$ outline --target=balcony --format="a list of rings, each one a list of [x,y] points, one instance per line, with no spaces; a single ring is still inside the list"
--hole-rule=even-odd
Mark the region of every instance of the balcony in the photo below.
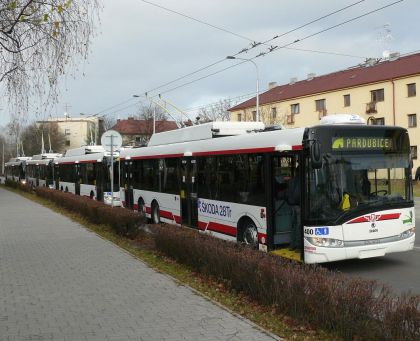
[[[372,102],[374,101],[367,103],[366,106],[366,114],[372,114],[377,113],[377,109],[376,102]]]
[[[287,124],[289,125],[293,125],[295,122],[294,118],[294,114],[289,114],[291,115],[287,115]]]
[[[325,116],[327,115],[327,109],[318,109],[317,112],[318,110],[319,119],[320,119]]]

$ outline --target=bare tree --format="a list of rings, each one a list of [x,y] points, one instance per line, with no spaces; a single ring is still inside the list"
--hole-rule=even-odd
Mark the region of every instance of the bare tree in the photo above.
[[[140,107],[138,112],[137,115],[139,119],[149,121],[153,121],[153,118],[155,114],[155,120],[158,121],[164,121],[168,120],[168,116],[165,112],[161,107],[155,105],[151,105],[147,106],[144,105]]]
[[[49,141],[51,141],[51,147],[52,151],[57,152],[63,152],[65,144],[66,139],[64,134],[60,131],[57,123],[53,122],[51,123],[38,125],[35,123],[30,124],[23,129],[21,135],[21,139],[23,148],[26,155],[30,156],[42,153],[42,139],[44,139],[44,147],[47,152],[50,150]]]
[[[102,121],[103,123],[103,127],[104,131],[106,131],[110,129],[115,126],[116,122],[117,124],[115,117],[109,115],[105,115],[107,116],[104,116]]]
[[[18,1],[0,0],[0,84],[5,91],[5,95],[15,118],[26,114],[30,96],[36,96],[47,104],[51,104],[56,101],[58,93],[57,81],[60,76],[70,70],[75,71],[76,60],[86,59],[95,30],[95,22],[101,9],[100,0],[22,0]]]
[[[199,122],[201,123],[215,121],[230,121],[230,112],[227,110],[233,106],[233,101],[230,99],[222,99],[215,103],[200,109],[198,114]]]

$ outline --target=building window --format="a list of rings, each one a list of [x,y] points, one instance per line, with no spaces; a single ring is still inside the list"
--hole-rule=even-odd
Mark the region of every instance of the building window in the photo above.
[[[66,135],[70,135],[70,129],[65,129],[64,135],[65,134]]]
[[[384,89],[379,89],[371,91],[371,102],[380,102],[384,101]]]
[[[291,104],[291,114],[299,114],[300,112],[300,104],[298,103],[294,103],[296,104]]]
[[[242,117],[241,113],[238,113],[237,116],[237,121],[242,121]]]
[[[70,146],[70,140],[66,140],[66,141],[65,145],[68,146]]]
[[[417,125],[417,121],[416,114],[409,114],[408,117],[408,127],[416,127]]]
[[[415,97],[416,95],[416,83],[410,83],[412,84],[407,84],[407,96],[410,97]]]
[[[347,94],[343,96],[344,100],[344,107],[349,107],[351,105],[350,94]]]
[[[276,107],[272,107],[271,110],[271,115],[273,120],[276,120],[277,113],[277,109]]]
[[[315,100],[316,110],[316,111],[321,112],[325,111],[326,109],[326,101],[325,99],[321,99],[319,100]]]
[[[373,122],[374,125],[385,125],[385,118],[381,117],[383,118],[375,118]]]
[[[417,146],[410,146],[410,150],[411,158],[413,159],[417,159]]]
[[[257,111],[252,111],[252,113],[253,121],[257,121],[256,112]]]

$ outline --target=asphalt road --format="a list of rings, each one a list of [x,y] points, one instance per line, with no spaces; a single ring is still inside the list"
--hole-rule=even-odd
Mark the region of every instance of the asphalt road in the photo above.
[[[390,254],[383,257],[359,260],[351,260],[340,262],[336,262],[325,266],[330,269],[335,269],[352,276],[357,276],[365,278],[377,280],[391,286],[395,291],[399,292],[410,291],[416,294],[420,294],[420,197],[416,201],[416,238],[414,251]]]

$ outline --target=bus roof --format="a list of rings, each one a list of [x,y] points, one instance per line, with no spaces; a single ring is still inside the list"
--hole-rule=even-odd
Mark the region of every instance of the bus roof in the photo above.
[[[306,128],[295,128],[291,129],[286,129],[270,131],[250,133],[234,136],[216,138],[209,140],[201,140],[186,142],[182,142],[124,150],[120,152],[120,159],[127,159],[165,157],[196,156],[229,154],[278,151],[295,150],[301,149],[304,132]]]
[[[240,135],[255,131],[262,131],[265,127],[262,122],[238,122],[216,121],[173,130],[154,134],[149,141],[148,146],[166,145],[176,143],[211,139],[216,137]]]

